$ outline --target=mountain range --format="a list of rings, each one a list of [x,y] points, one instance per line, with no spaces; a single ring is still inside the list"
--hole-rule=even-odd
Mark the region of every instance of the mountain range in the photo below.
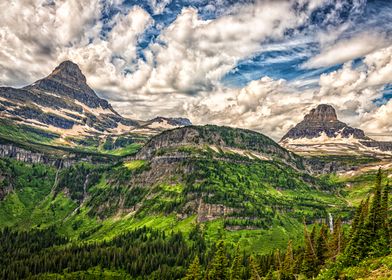
[[[373,140],[362,131],[339,121],[335,109],[329,105],[322,104],[313,109],[277,143],[265,135],[251,130],[212,125],[196,126],[185,118],[158,117],[147,121],[129,119],[118,114],[107,101],[99,97],[87,84],[86,78],[75,63],[65,60],[48,76],[28,86],[18,89],[6,87],[0,88],[0,204],[0,240],[7,244],[21,245],[20,250],[8,250],[6,246],[0,246],[0,252],[7,252],[6,262],[0,264],[0,276],[9,279],[34,277],[51,279],[67,273],[79,272],[95,279],[106,273],[118,275],[129,273],[124,279],[134,279],[141,276],[154,279],[177,279],[184,276],[186,265],[199,254],[202,264],[210,261],[218,240],[225,240],[233,252],[236,245],[248,257],[252,254],[267,255],[278,249],[268,260],[277,258],[291,241],[299,246],[299,255],[304,256],[301,247],[306,241],[307,228],[317,228],[318,223],[328,224],[331,234],[335,229],[334,218],[345,224],[352,222],[355,206],[373,190],[369,186],[376,177],[376,170],[382,164],[386,169],[385,176],[392,176],[390,163],[392,144]],[[47,265],[42,267],[35,264],[42,258]],[[148,254],[147,262],[135,257]]]

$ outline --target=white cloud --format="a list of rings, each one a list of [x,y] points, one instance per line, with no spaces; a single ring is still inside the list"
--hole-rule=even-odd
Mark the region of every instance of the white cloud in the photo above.
[[[136,50],[136,43],[139,35],[143,33],[146,29],[153,21],[149,14],[144,10],[136,5],[135,7],[131,8],[126,15],[121,14],[117,14],[112,21],[114,22],[113,28],[109,34],[108,39],[109,47],[113,55],[120,57],[124,59],[124,64],[128,65],[137,57]]]
[[[159,14],[163,13],[163,12],[168,5],[173,1],[171,0],[150,0],[149,2],[154,14],[156,15]]]
[[[316,68],[332,66],[337,64],[344,63],[353,59],[362,57],[376,50],[384,47],[390,44],[387,40],[384,34],[373,33],[364,33],[358,34],[351,38],[341,40],[332,45],[329,45],[322,49],[321,53],[313,57],[302,65],[305,68]]]

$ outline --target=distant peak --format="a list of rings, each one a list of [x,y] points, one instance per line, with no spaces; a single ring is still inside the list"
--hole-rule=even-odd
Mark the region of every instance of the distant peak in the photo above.
[[[80,82],[86,82],[86,77],[85,77],[77,64],[69,60],[68,60],[61,62],[53,71],[49,76],[50,77],[57,77],[61,79],[66,79],[77,80]]]
[[[333,106],[325,104],[321,104],[316,107],[316,108],[311,110],[305,117],[304,119],[305,121],[320,122],[333,122],[338,121],[336,111]]]

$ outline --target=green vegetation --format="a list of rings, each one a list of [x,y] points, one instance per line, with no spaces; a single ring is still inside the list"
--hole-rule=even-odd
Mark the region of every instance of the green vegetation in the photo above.
[[[0,119],[0,139],[2,138],[14,141],[27,142],[48,143],[55,139],[60,137],[60,135],[51,132],[25,125],[17,125],[10,121],[5,119]]]
[[[205,279],[290,279],[294,277],[329,279],[343,277],[351,278],[380,276],[387,277],[390,270],[390,215],[388,178],[390,171],[384,171],[382,175],[373,169],[350,176],[331,175],[315,177],[302,170],[300,158],[282,149],[269,139],[253,132],[208,126],[196,129],[202,134],[199,138],[185,141],[183,145],[159,146],[151,151],[152,157],[143,160],[113,156],[109,161],[64,163],[58,171],[57,166],[24,163],[13,160],[0,159],[0,255],[5,256],[0,262],[0,278],[13,279],[72,279],[76,278],[95,279],[115,278],[122,279],[162,279],[161,274],[167,279]],[[100,140],[93,137],[76,144],[84,150],[74,154],[78,158],[82,152],[90,156],[105,153],[114,153],[136,144],[124,136],[123,140]],[[330,215],[335,218],[333,232],[326,224]],[[76,152],[74,148],[61,148],[65,151]],[[351,205],[359,205],[356,215]],[[274,159],[274,153],[280,153],[281,159]]]

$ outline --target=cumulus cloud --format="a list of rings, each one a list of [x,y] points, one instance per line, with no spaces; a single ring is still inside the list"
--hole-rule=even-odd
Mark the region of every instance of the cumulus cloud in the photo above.
[[[290,128],[303,119],[304,115],[312,108],[322,103],[330,104],[335,107],[341,120],[353,126],[361,128],[370,133],[379,133],[392,132],[392,100],[377,108],[375,101],[381,98],[383,89],[386,83],[392,83],[392,75],[388,75],[392,60],[391,46],[368,54],[364,59],[364,65],[355,68],[351,62],[344,64],[342,68],[327,74],[321,74],[319,81],[319,88],[300,90],[294,83],[290,83],[284,80],[275,80],[269,77],[264,77],[259,80],[253,81],[240,90],[227,90],[219,95],[227,97],[225,102],[220,100],[219,104],[226,104],[225,108],[219,107],[207,97],[191,106],[191,117],[202,123],[211,122],[240,127],[246,127],[263,132],[278,141]]]

